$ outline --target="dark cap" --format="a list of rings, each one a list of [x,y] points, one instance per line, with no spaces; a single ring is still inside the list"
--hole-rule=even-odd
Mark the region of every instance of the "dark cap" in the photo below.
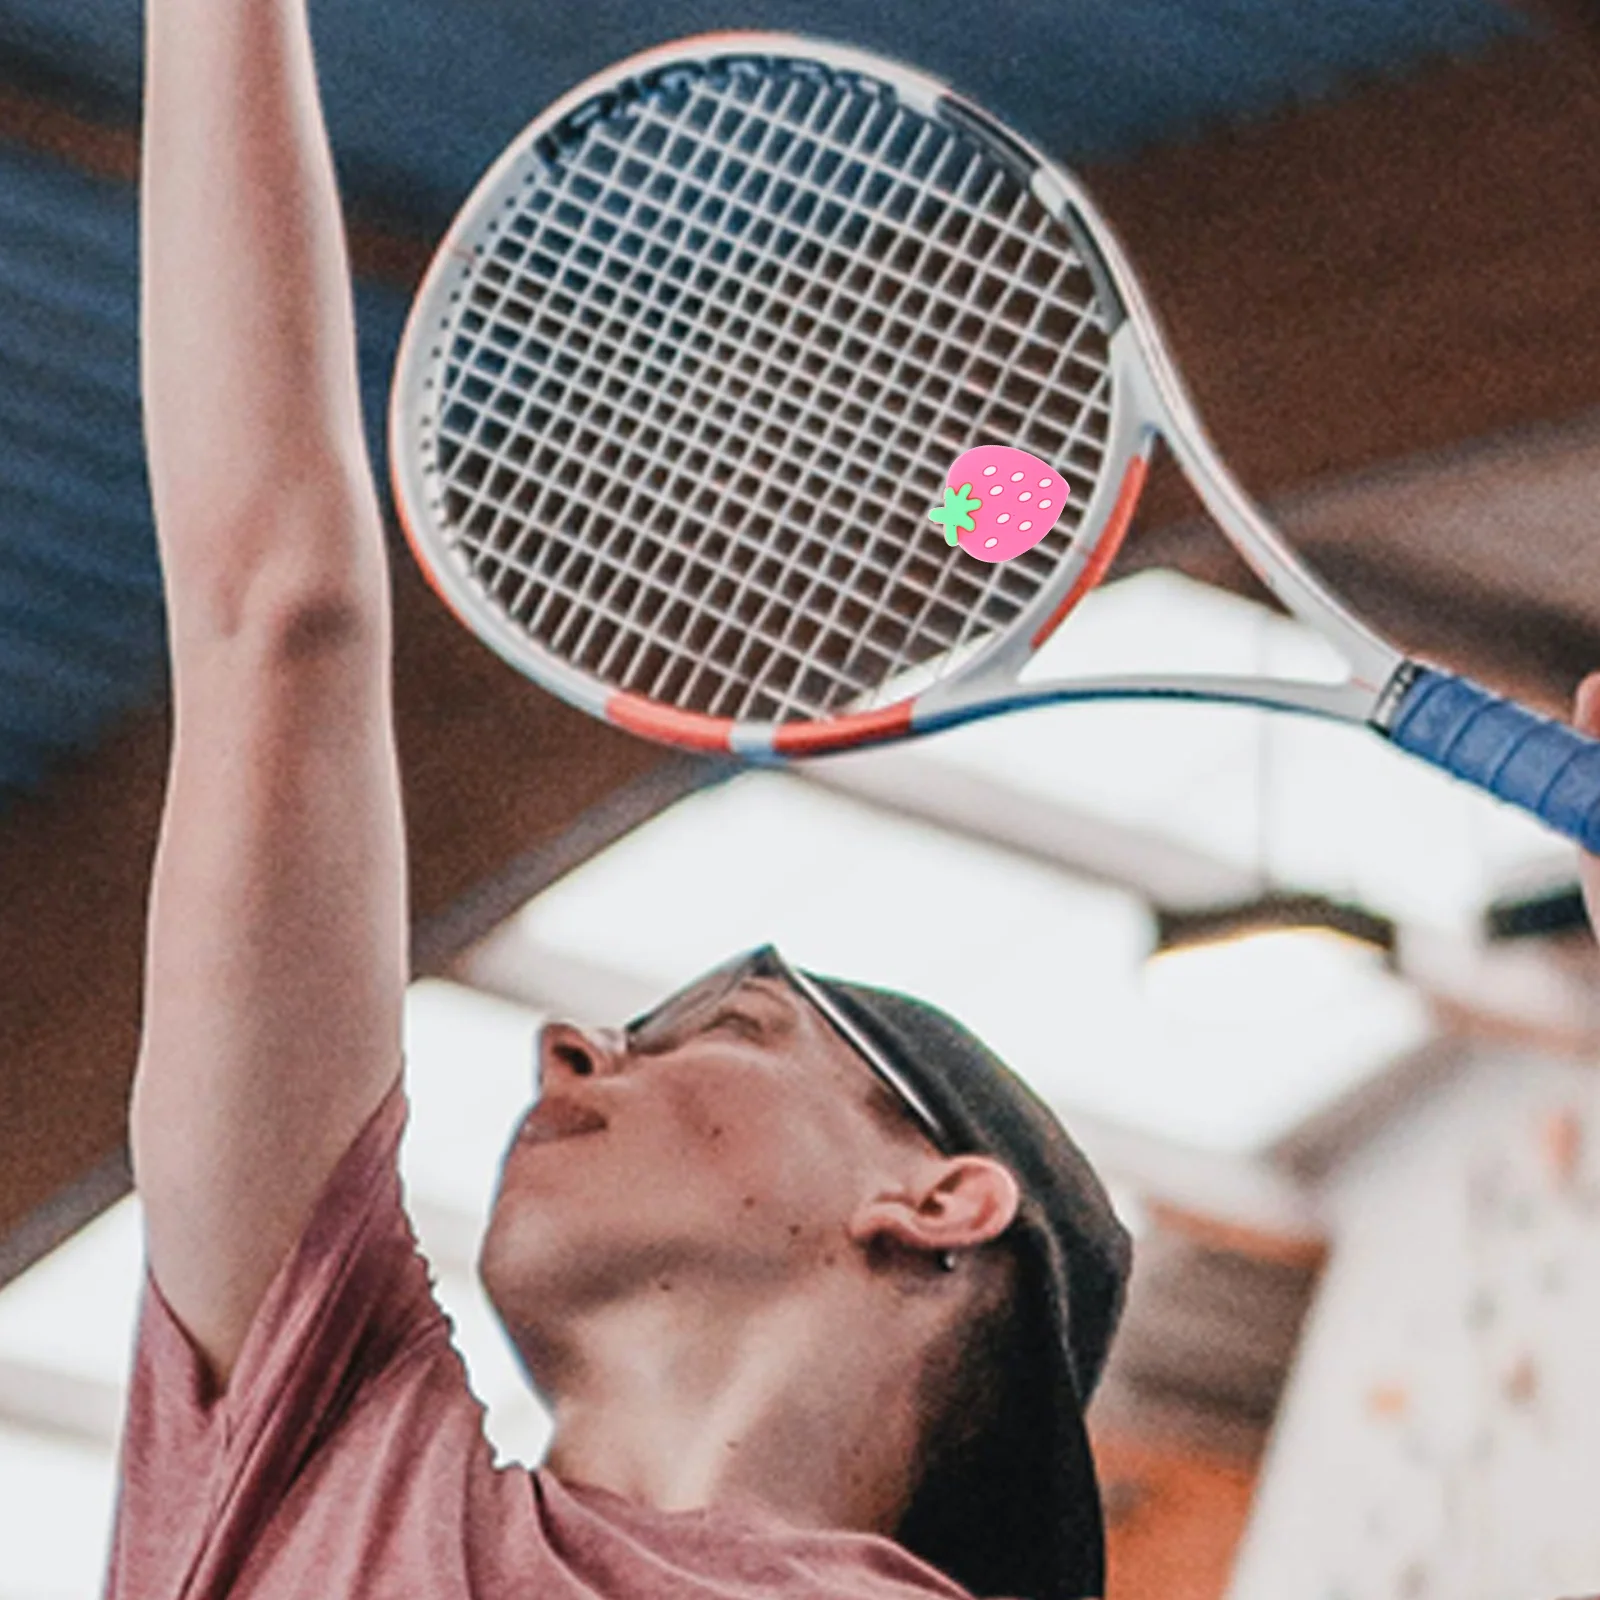
[[[900,994],[807,974],[848,1019],[897,1065],[926,1101],[950,1136],[951,1153],[984,1153],[1003,1163],[1017,1179],[1023,1197],[1011,1233],[1019,1253],[1016,1370],[1008,1373],[999,1413],[980,1440],[948,1471],[935,1471],[916,1498],[898,1533],[902,1543],[980,1596],[1014,1596],[1021,1600],[1075,1600],[1103,1595],[1105,1568],[1103,1513],[1083,1412],[1099,1379],[1124,1302],[1131,1261],[1131,1241],[1090,1163],[1041,1100],[968,1029],[931,1005]]]

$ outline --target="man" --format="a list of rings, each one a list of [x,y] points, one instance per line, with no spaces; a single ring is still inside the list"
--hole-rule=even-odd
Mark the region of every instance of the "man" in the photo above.
[[[167,814],[153,885],[145,1029],[131,1119],[150,1270],[130,1399],[110,1591],[119,1600],[368,1596],[757,1596],[892,1600],[973,1591],[1054,1600],[1101,1593],[1101,1517],[1081,1418],[1120,1310],[1128,1245],[1093,1174],[1053,1120],[970,1034],[914,1001],[793,971],[773,950],[754,952],[617,1033],[549,1026],[540,1039],[541,1097],[512,1140],[480,1266],[486,1287],[556,1425],[544,1468],[496,1470],[401,1208],[396,1171],[405,927],[403,844],[390,716],[384,539],[359,421],[347,269],[302,0],[149,0],[145,210],[145,370],[151,473],[168,591],[176,722]]]
[[[144,199],[144,369],[151,475],[169,604],[176,735],[151,907],[145,1028],[132,1108],[133,1161],[146,1215],[149,1276],[129,1405],[110,1591],[121,1599],[237,1596],[763,1595],[875,1600],[976,1590],[1066,1600],[1102,1589],[1100,1510],[1081,1416],[1121,1308],[1128,1244],[1092,1172],[1047,1112],[964,1029],[914,1001],[795,972],[773,950],[754,953],[619,1033],[547,1027],[540,1045],[541,1096],[509,1147],[480,1270],[556,1428],[544,1469],[497,1471],[400,1206],[396,1167],[405,930],[403,842],[391,725],[384,537],[359,419],[347,266],[303,0],[149,0]]]

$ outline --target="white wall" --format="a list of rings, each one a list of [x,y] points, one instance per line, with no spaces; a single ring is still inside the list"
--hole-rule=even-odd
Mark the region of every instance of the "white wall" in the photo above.
[[[1498,1600],[1600,1594],[1600,1088],[1592,1071],[1480,1048],[1455,1080],[1386,1128],[1336,1175],[1326,1198],[1336,1244],[1284,1400],[1229,1600],[1377,1600],[1398,1597]]]

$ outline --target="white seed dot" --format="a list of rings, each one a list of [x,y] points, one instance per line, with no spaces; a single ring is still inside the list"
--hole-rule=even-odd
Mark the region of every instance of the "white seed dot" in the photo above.
[[[992,537],[985,541],[985,548],[992,548],[998,545],[999,541],[997,537]]]
[[[1009,515],[1001,513],[997,519],[999,523],[1003,524],[1009,521]]]
[[[989,476],[994,475],[997,469],[992,465],[984,469],[984,475]]]
[[[1041,479],[1039,486],[1042,488],[1047,488],[1051,486],[1051,480],[1047,479]]]
[[[1025,532],[1030,530],[1032,526],[1032,521],[1022,521],[1019,526],[1021,531]]]
[[[1011,481],[1016,482],[1022,481],[1024,474],[1020,471],[1012,474]]]
[[[997,495],[1002,494],[1004,490],[1002,485],[996,485],[991,490],[991,495]]]
[[[1046,509],[1050,507],[1051,501],[1043,498],[1039,503],[1040,509]]]
[[[1028,491],[1022,491],[1019,496],[1020,501],[1026,502],[1031,499],[1031,493]]]

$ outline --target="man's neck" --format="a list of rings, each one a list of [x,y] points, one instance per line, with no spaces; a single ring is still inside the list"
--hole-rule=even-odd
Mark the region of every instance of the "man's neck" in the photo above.
[[[690,1289],[675,1287],[603,1309],[564,1331],[550,1389],[556,1428],[546,1464],[557,1477],[605,1489],[660,1510],[757,1505],[799,1526],[892,1532],[910,1494],[919,1427],[916,1403],[919,1346],[896,1347],[888,1318],[874,1317],[867,1285],[842,1285],[829,1295],[808,1294],[755,1307],[719,1305]]]

